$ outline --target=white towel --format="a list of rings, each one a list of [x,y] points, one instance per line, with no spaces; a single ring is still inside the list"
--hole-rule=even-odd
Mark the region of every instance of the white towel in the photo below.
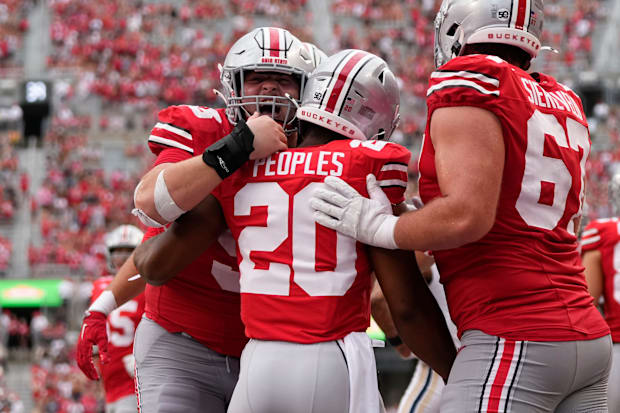
[[[385,410],[378,386],[376,364],[373,349],[373,342],[365,332],[352,332],[339,341],[343,344],[343,349],[348,367],[350,386],[350,413],[383,413]]]

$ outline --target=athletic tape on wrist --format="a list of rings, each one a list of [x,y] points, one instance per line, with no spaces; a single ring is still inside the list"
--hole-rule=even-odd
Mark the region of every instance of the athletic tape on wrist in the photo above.
[[[377,242],[377,246],[388,249],[397,249],[399,248],[395,240],[395,227],[398,220],[398,217],[390,215],[386,217],[382,224],[378,228],[374,238]]]
[[[154,192],[154,203],[158,214],[168,222],[173,222],[180,216],[186,212],[177,205],[169,193],[164,176],[165,170],[161,170],[157,177]]]
[[[88,311],[97,311],[102,313],[108,315],[117,308],[117,304],[115,298],[113,294],[110,290],[104,290],[99,296],[91,305],[88,309]]]
[[[253,147],[254,135],[247,125],[245,121],[239,121],[231,133],[213,144],[206,149],[202,156],[204,163],[213,168],[220,177],[224,179],[231,175],[245,163],[254,149]]]

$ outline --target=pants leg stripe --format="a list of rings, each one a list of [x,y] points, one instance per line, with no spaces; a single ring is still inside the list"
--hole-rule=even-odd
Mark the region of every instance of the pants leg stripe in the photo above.
[[[479,406],[478,413],[482,413],[482,412],[484,397],[489,379],[490,376],[496,359],[499,347],[500,342],[500,338],[498,337],[496,341],[494,353],[493,358],[493,362],[492,362],[482,387],[482,393],[481,391]]]
[[[509,395],[513,385],[520,363],[523,342],[498,338],[496,344],[494,356],[482,391],[479,412],[494,413],[504,412],[509,402]]]
[[[524,350],[526,346],[526,341],[516,342],[519,347],[519,353],[518,358],[516,362],[515,370],[513,376],[507,391],[504,407],[504,411],[507,412],[509,406],[510,396],[513,386],[517,379],[519,374],[519,369],[521,365],[521,362]]]
[[[135,390],[137,401],[137,412],[140,413],[141,411],[141,402],[140,391],[139,378],[137,364],[136,362],[134,365],[134,380]]]
[[[429,388],[433,374],[432,369],[428,368],[427,371],[427,376],[424,385],[422,389],[415,400],[410,410],[410,413],[415,413],[417,407],[427,392]]]

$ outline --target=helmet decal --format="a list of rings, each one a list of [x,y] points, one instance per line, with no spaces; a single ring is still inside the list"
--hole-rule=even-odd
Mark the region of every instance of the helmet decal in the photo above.
[[[344,107],[343,102],[350,86],[363,66],[374,56],[364,51],[353,50],[345,56],[338,65],[325,93],[323,94],[319,108],[323,109],[328,112],[333,113],[335,108],[339,108],[338,115],[340,115]],[[346,92],[344,95],[343,90]],[[326,96],[328,97],[326,101]]]
[[[462,53],[465,45],[479,43],[496,43],[514,46],[520,48],[529,54],[534,59],[540,50],[544,17],[543,0],[444,0],[435,20],[435,66],[440,66]]]
[[[320,64],[310,76],[304,93],[301,106],[297,111],[298,118],[336,132],[345,137],[358,140],[388,139],[399,122],[399,90],[396,78],[382,59],[368,52],[350,49],[336,53]]]

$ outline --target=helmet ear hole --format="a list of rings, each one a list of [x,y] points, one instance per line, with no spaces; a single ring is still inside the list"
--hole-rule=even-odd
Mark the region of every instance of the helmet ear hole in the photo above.
[[[383,128],[379,128],[378,132],[376,136],[377,140],[385,140],[386,138],[386,134],[384,129]]]
[[[446,35],[453,37],[455,35],[456,31],[460,25],[458,23],[454,23],[448,30],[446,33]]]

